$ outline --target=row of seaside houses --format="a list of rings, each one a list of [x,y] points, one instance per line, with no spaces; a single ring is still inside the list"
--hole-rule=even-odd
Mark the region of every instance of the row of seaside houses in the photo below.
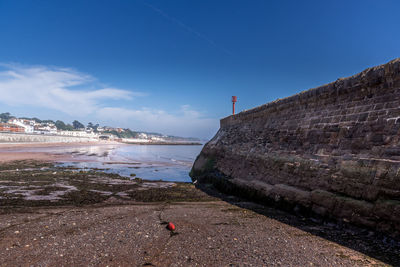
[[[12,118],[6,123],[0,123],[0,132],[22,133],[39,134],[61,135],[65,136],[84,137],[98,137],[99,135],[98,133],[94,133],[93,129],[89,128],[72,131],[68,131],[58,130],[54,123],[39,123],[33,120],[20,119],[16,118]],[[105,131],[99,127],[98,130]]]
[[[120,133],[126,131],[121,128],[114,128],[105,126],[97,128],[97,132],[94,132],[92,128],[85,128],[72,131],[58,130],[54,123],[48,122],[43,123],[39,123],[34,120],[20,119],[16,118],[12,118],[6,123],[0,123],[0,132],[17,133],[39,134],[52,135],[56,135],[78,137],[85,137],[102,139],[113,140],[117,140],[113,134],[109,133],[103,133],[106,131],[116,131]],[[156,136],[149,134],[143,133],[139,133],[136,138],[126,138],[122,141],[128,142],[145,143],[155,141],[165,141],[163,136]]]

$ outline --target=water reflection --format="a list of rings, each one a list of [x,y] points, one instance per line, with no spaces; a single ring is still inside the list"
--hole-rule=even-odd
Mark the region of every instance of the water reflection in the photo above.
[[[184,145],[94,145],[88,146],[52,147],[37,147],[27,148],[23,151],[36,152],[46,152],[54,154],[67,154],[70,156],[60,165],[88,169],[97,168],[107,172],[114,173],[129,177],[139,177],[144,179],[155,180],[173,181],[190,182],[191,180],[188,174],[197,155],[201,152],[202,146]]]

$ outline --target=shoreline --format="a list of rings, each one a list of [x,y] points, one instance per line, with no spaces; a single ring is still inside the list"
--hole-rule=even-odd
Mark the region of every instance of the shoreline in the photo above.
[[[12,143],[6,142],[0,142],[0,149],[5,148],[26,147],[58,147],[63,146],[67,147],[76,146],[100,145],[116,145],[120,144],[122,145],[124,144],[119,142],[113,141],[94,141],[92,142],[16,142]]]
[[[74,159],[72,153],[57,153],[49,151],[47,152],[23,151],[23,149],[38,148],[64,148],[95,146],[102,146],[106,147],[107,146],[124,145],[124,144],[117,142],[101,141],[103,142],[67,142],[63,143],[59,142],[55,143],[44,142],[14,143],[0,143],[0,163],[22,160],[36,160],[46,162],[66,162],[70,161]]]
[[[170,143],[162,142],[136,143],[132,143],[112,141],[97,141],[95,142],[26,142],[10,143],[4,142],[0,142],[0,162],[5,162],[17,160],[25,160],[29,159],[53,162],[62,161],[70,161],[74,159],[70,153],[55,153],[50,151],[46,152],[24,151],[24,149],[47,148],[61,148],[65,147],[66,149],[76,147],[78,148],[83,147],[96,147],[119,146],[127,146],[131,145],[146,146],[146,145],[153,146],[157,145],[166,146],[170,145],[173,146],[199,146],[204,144],[194,142],[192,143],[182,143],[178,142]],[[78,161],[91,161],[87,159],[81,159]]]
[[[198,142],[164,142],[158,141],[156,142],[121,142],[122,144],[133,145],[171,145],[175,146],[176,145],[180,145],[185,146],[183,145],[188,145],[193,146],[191,145],[198,146],[204,145],[202,143]]]
[[[43,162],[48,162],[57,163],[61,166],[67,166],[74,167],[84,170],[107,168],[107,172],[121,175],[125,177],[131,177],[132,174],[143,179],[154,180],[191,182],[189,175],[190,169],[194,161],[193,149],[188,146],[178,148],[175,146],[165,147],[129,145],[124,143],[104,141],[105,142],[65,143],[32,143],[4,144],[0,145],[0,163],[9,162],[17,160],[35,160]],[[194,152],[200,150],[196,148]]]

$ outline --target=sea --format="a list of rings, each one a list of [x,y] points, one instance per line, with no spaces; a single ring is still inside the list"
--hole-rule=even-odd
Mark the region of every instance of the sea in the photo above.
[[[60,166],[76,168],[83,170],[96,170],[113,173],[132,178],[140,178],[148,180],[156,180],[182,182],[191,182],[191,178],[189,177],[189,173],[196,158],[201,151],[203,145],[89,145],[85,146],[79,145],[80,146],[41,147],[25,148],[24,151],[31,152],[45,152],[58,155],[66,155],[65,160],[61,160],[58,164]]]

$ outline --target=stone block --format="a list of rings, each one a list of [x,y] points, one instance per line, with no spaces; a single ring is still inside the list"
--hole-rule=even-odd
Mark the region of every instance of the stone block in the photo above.
[[[311,193],[311,202],[316,205],[323,207],[329,211],[332,212],[336,204],[336,195],[333,193],[328,192],[323,190],[313,190]]]
[[[279,196],[283,198],[287,201],[291,203],[298,203],[302,205],[307,207],[310,206],[310,193],[309,191],[301,190],[301,189],[283,184],[278,184],[273,187],[272,192],[274,194]]]
[[[374,203],[373,214],[374,215],[378,218],[382,220],[392,220],[400,222],[400,217],[397,217],[397,215],[400,215],[400,201],[392,200],[379,200]]]
[[[364,113],[359,114],[357,121],[359,122],[363,122],[367,120],[369,113],[366,112]]]
[[[351,198],[345,197],[336,197],[336,204],[335,208],[333,212],[338,217],[351,219],[352,217],[359,216],[364,217],[368,217],[372,214],[374,206],[374,205],[368,202]]]

